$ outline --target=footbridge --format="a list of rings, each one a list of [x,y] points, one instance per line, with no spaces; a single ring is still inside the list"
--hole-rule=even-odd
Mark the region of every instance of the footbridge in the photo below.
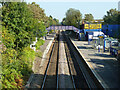
[[[52,30],[73,30],[75,32],[79,33],[80,29],[77,28],[73,26],[59,26],[51,25],[53,26],[49,26],[49,27],[45,29],[49,31]]]

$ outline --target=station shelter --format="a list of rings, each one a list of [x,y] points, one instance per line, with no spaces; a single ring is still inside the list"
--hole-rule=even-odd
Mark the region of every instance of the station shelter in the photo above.
[[[103,49],[104,51],[105,47],[105,39],[106,35],[102,32],[102,24],[98,23],[97,24],[93,24],[89,23],[91,24],[84,24],[84,28],[80,29],[82,30],[81,33],[79,33],[80,40],[83,40],[83,35],[85,39],[84,40],[88,41],[88,45],[92,45],[93,47],[94,48],[99,49]]]

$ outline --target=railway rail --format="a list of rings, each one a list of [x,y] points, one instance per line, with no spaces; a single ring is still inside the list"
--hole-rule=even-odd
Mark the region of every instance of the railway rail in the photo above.
[[[67,60],[68,64],[70,73],[71,74],[71,78],[73,82],[74,88],[75,89],[89,88],[86,81],[85,80],[84,76],[81,74],[83,74],[81,70],[80,69],[78,62],[77,62],[73,52],[71,52],[70,45],[71,44],[67,43],[68,40],[66,39],[68,39],[63,32],[64,40],[65,49],[67,58]]]
[[[55,38],[54,45],[53,45],[49,60],[49,61],[46,68],[44,77],[43,82],[41,88],[41,90],[45,88],[58,88],[58,64],[59,50],[59,34],[57,34]]]
[[[103,88],[99,82],[95,77],[81,56],[75,48],[67,34],[63,31],[62,30],[61,34],[63,38],[65,53],[66,53],[67,61],[68,66],[71,79],[73,85],[73,89],[81,89],[90,88],[88,89],[97,88]],[[59,67],[58,66],[59,60],[58,62],[59,58],[59,35],[60,31],[56,36],[54,42],[49,59],[45,72],[41,87],[41,90],[48,88],[57,89],[61,88],[59,86],[59,82],[58,84],[59,80],[58,69]]]
[[[68,35],[63,31],[64,40],[65,44],[65,48],[67,57],[68,64],[71,72],[71,78],[72,78],[74,82],[73,82],[75,86],[75,90],[76,89],[91,88],[89,89],[94,88],[102,88],[100,89],[104,88],[102,86],[91,71],[90,70],[90,69],[86,63],[83,59],[82,57],[78,52],[72,43]]]

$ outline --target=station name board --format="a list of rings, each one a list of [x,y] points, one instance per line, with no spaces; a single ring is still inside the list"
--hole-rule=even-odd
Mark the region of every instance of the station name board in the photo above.
[[[101,29],[102,28],[102,24],[84,24],[84,29]]]

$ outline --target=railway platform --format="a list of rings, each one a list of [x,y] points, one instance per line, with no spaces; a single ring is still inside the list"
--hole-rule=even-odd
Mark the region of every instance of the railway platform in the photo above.
[[[44,44],[40,46],[40,51],[44,53],[43,54],[41,58],[36,57],[33,63],[33,67],[32,68],[33,72],[29,78],[29,79],[26,85],[25,84],[25,88],[32,88],[30,89],[34,88],[32,89],[37,88],[41,88],[41,82],[42,84],[41,80],[42,81],[46,66],[47,66],[46,61],[48,61],[48,57],[47,56],[49,53],[50,48],[54,39],[55,35],[53,32],[52,34],[50,34],[46,36],[48,38],[46,39]]]
[[[90,68],[91,70],[99,81],[104,88],[120,88],[120,81],[119,83],[120,77],[119,79],[120,73],[119,74],[120,69],[120,64],[117,60],[117,59],[112,56],[108,53],[98,52],[98,50],[93,49],[91,45],[90,44],[89,46],[87,41],[78,41],[72,38],[71,39],[71,40],[74,45],[82,57]]]

